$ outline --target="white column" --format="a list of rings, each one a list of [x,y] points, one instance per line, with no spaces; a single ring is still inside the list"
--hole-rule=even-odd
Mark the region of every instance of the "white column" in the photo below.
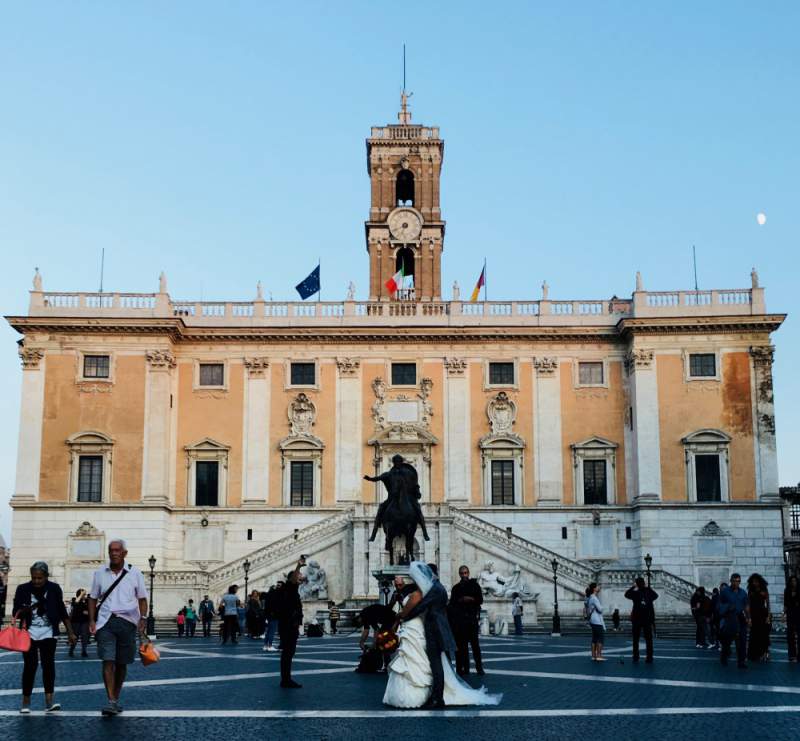
[[[362,403],[360,361],[353,358],[337,358],[336,434],[335,502],[347,502],[360,501],[363,474],[362,467]]]
[[[270,414],[270,384],[268,359],[263,358],[246,358],[244,362],[245,370],[244,401],[243,475],[242,504],[266,504],[268,500],[268,457]]]
[[[170,460],[171,426],[172,416],[170,400],[171,394],[171,372],[176,366],[175,358],[169,351],[161,350],[146,351],[147,367],[145,395],[145,417],[143,453],[142,500],[167,503],[170,499]]]
[[[558,360],[554,357],[536,357],[534,361],[534,454],[535,496],[538,503],[561,503],[563,499],[563,460],[560,387],[561,383]]]
[[[636,501],[661,500],[660,433],[657,374],[655,364],[654,350],[635,348],[630,351],[626,359],[626,367],[630,377],[630,389],[633,420],[632,448],[633,492]]]
[[[753,407],[755,420],[754,424],[756,435],[755,445],[757,489],[759,500],[777,501],[779,497],[778,467],[776,445],[772,367],[774,352],[774,346],[757,346],[749,348],[753,363],[754,391]]]
[[[14,500],[38,500],[39,494],[40,470],[44,405],[44,368],[41,363],[45,353],[40,349],[22,347],[19,351],[23,372],[16,474],[16,481],[14,495]]]
[[[471,498],[470,437],[470,401],[468,367],[466,360],[459,358],[445,358],[444,365],[446,373],[445,388],[445,417],[444,421],[445,439],[444,457],[445,461],[444,482],[445,491],[444,500],[448,502],[469,502]]]

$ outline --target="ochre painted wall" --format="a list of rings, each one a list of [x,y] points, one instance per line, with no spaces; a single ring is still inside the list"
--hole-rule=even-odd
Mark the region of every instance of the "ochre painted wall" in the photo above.
[[[570,446],[595,435],[617,444],[615,485],[616,489],[616,503],[626,503],[624,428],[625,410],[625,396],[622,381],[622,363],[618,361],[608,362],[609,383],[607,388],[576,388],[573,381],[573,361],[562,361],[559,365],[561,389],[563,480],[563,503],[575,504],[573,452]]]
[[[40,500],[45,501],[69,501],[69,452],[65,440],[78,432],[93,430],[104,433],[114,439],[111,487],[111,500],[115,502],[133,502],[141,499],[141,487],[144,417],[145,360],[143,355],[114,355],[113,384],[85,382],[85,387],[109,388],[108,392],[83,392],[76,383],[79,357],[76,353],[47,354],[45,369],[44,411],[40,483]]]
[[[723,381],[684,381],[684,361],[681,355],[657,355],[658,390],[661,462],[662,498],[667,501],[687,501],[685,459],[682,438],[695,431],[707,428],[719,429],[731,436],[729,478],[731,498],[735,500],[755,500],[755,469],[749,357],[745,352],[723,353],[721,368]]]
[[[194,364],[190,362],[179,362],[177,367],[179,396],[177,440],[175,501],[179,507],[187,504],[187,471],[185,446],[194,444],[207,438],[230,447],[227,474],[227,506],[239,506],[241,502],[243,426],[243,366],[241,362],[229,362],[227,366],[228,380],[228,391],[210,390],[193,390]]]

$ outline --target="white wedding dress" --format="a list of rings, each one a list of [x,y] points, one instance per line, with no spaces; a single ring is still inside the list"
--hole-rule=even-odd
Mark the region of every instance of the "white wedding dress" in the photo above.
[[[402,624],[398,632],[399,645],[388,667],[388,681],[383,700],[384,704],[401,708],[417,708],[425,704],[431,693],[433,679],[426,651],[425,631],[422,617],[418,617]],[[473,705],[499,705],[503,694],[490,695],[485,688],[473,689],[456,675],[444,652],[441,657],[444,674],[444,701],[446,706]]]

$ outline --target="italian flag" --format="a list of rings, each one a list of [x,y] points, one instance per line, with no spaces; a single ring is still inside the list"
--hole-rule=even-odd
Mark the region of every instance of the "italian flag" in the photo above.
[[[399,271],[394,274],[385,284],[387,289],[390,294],[395,294],[399,289],[403,287],[404,279],[404,267],[402,263]]]

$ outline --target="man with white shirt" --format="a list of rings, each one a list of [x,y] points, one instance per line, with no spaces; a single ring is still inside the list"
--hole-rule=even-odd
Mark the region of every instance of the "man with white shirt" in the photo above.
[[[137,631],[144,634],[148,595],[142,573],[135,567],[125,562],[127,551],[125,540],[115,539],[108,544],[109,562],[94,573],[88,604],[90,632],[96,636],[98,654],[103,663],[103,678],[108,697],[108,704],[101,711],[103,715],[112,716],[123,712],[119,700],[128,665],[134,662],[137,650],[136,641]]]

